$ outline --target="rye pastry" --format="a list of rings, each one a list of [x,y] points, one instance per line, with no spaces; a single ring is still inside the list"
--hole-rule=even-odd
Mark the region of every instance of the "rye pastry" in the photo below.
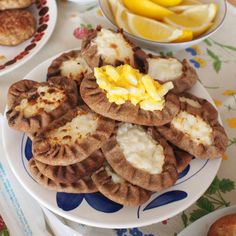
[[[76,106],[78,102],[78,94],[76,85],[74,81],[67,79],[63,77],[55,77],[50,80],[51,81],[39,83],[34,81],[28,80],[22,80],[15,83],[9,88],[8,93],[7,102],[9,110],[8,110],[6,115],[8,120],[9,126],[17,130],[22,131],[28,133],[34,133],[48,126],[50,123],[66,113],[72,108]]]
[[[174,154],[176,159],[177,165],[177,169],[178,173],[180,173],[185,170],[185,169],[194,157],[190,154],[189,153],[184,151],[173,145],[171,145],[173,149]]]
[[[103,166],[105,160],[104,156],[100,150],[99,150],[97,151],[96,151],[83,161],[71,165],[65,166],[53,166],[42,163],[36,160],[35,159],[35,163],[41,173],[44,173],[45,176],[54,181],[58,183],[65,183],[67,184],[76,182],[82,178],[89,176],[94,172]]]
[[[80,93],[82,98],[87,105],[93,110],[99,114],[112,119],[120,121],[143,125],[152,126],[160,126],[165,124],[171,121],[176,114],[178,113],[180,106],[179,100],[177,96],[169,92],[165,97],[165,107],[161,110],[150,111],[142,109],[138,105],[134,105],[128,101],[123,104],[118,105],[115,103],[110,103],[108,99],[104,90],[100,88],[96,81],[95,77],[91,74],[92,75],[86,77],[82,82],[80,88]]]
[[[81,54],[80,50],[74,50],[69,52],[68,52],[61,55],[52,61],[52,62],[48,69],[47,77],[49,78],[55,76],[63,76],[76,81],[79,86],[85,75],[88,74],[92,72],[91,68],[89,67],[84,59]]]
[[[209,115],[203,116],[201,114],[206,114],[202,109],[193,107],[189,104],[184,104],[181,102],[182,109],[170,123],[161,127],[157,127],[157,130],[170,142],[189,153],[198,158],[203,159],[214,159],[220,157],[225,152],[227,145],[228,139],[224,129],[219,123],[216,119],[209,119]]]
[[[151,192],[143,189],[130,183],[126,181],[115,173],[108,164],[104,164],[106,165],[97,171],[92,175],[92,179],[100,192],[104,195],[111,200],[123,205],[128,206],[137,206],[147,202],[151,195]]]
[[[118,127],[116,133],[103,145],[102,150],[106,159],[116,173],[131,183],[150,191],[160,191],[174,185],[178,177],[176,161],[172,148],[167,143],[154,128],[150,128],[147,130],[143,127],[126,123],[121,123]]]
[[[209,102],[206,99],[200,98],[189,93],[185,93],[187,92],[179,94],[179,98],[181,106],[181,110],[187,110],[191,111],[192,108],[196,113],[198,111],[199,116],[203,117],[205,119],[209,120],[213,120],[218,119],[218,113],[214,106]]]
[[[150,56],[146,58],[147,64],[147,69],[146,73],[156,80],[161,83],[166,83],[164,82],[172,81],[174,86],[174,88],[170,91],[176,94],[183,92],[189,89],[194,86],[194,85],[197,81],[198,76],[194,68],[190,66],[186,59],[182,61],[179,60],[175,58],[168,57],[168,58],[157,56],[148,55]]]
[[[60,119],[54,122],[49,128],[42,131],[38,136],[33,139],[32,148],[35,159],[43,163],[50,165],[60,165],[65,166],[74,164],[80,162],[89,157],[92,153],[100,148],[103,144],[109,138],[113,131],[115,125],[114,121],[103,117],[91,111],[87,106],[82,106],[70,111]]]
[[[208,232],[207,236],[235,236],[236,234],[236,213],[232,214],[226,215],[220,218],[213,223],[210,228]]]
[[[28,7],[34,3],[36,1],[34,0],[1,0],[0,3],[0,10],[15,9],[27,8]]]
[[[98,67],[105,65],[110,65],[117,66],[123,64],[128,64],[138,69],[144,73],[145,67],[145,61],[146,53],[141,49],[128,40],[124,35],[122,31],[115,31],[99,27],[97,29],[89,33],[86,39],[83,40],[82,45],[82,54],[88,64],[91,68]]]
[[[35,33],[36,27],[36,21],[34,17],[30,12],[23,10],[7,10],[3,11],[0,11],[0,45],[7,46],[14,46],[19,44],[25,41],[31,37]],[[3,1],[0,1],[0,5],[1,3]]]
[[[79,179],[77,182],[68,184],[56,182],[49,178],[44,175],[44,173],[41,173],[38,168],[33,158],[29,161],[29,169],[32,176],[39,184],[50,190],[57,191],[57,192],[74,193],[88,193],[97,192],[97,189],[91,178],[88,176],[84,177],[83,179]]]

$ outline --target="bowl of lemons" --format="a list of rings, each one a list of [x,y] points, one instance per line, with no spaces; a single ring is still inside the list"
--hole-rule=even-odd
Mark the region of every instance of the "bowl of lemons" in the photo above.
[[[100,6],[104,16],[117,28],[122,28],[126,35],[141,46],[148,49],[160,51],[177,51],[191,46],[197,44],[217,31],[222,24],[225,18],[227,10],[227,5],[225,0],[99,0]]]

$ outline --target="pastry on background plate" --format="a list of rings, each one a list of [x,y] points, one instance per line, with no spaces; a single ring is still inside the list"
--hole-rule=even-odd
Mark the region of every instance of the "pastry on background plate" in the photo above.
[[[194,68],[190,66],[186,59],[182,61],[179,60],[175,58],[170,57],[166,58],[158,56],[155,56],[149,55],[146,60],[147,62],[147,69],[146,73],[150,75],[153,78],[161,83],[166,83],[164,82],[172,81],[174,86],[174,88],[170,91],[176,94],[183,92],[189,89],[194,86],[194,85],[197,81],[198,76]]]
[[[110,65],[117,66],[123,64],[128,64],[145,72],[145,66],[144,62],[145,62],[144,58],[146,57],[146,53],[141,49],[127,39],[124,35],[122,31],[115,32],[115,31],[99,27],[97,29],[89,33],[88,37],[83,40],[81,49],[83,57],[91,68],[98,67],[105,65]]]
[[[128,182],[121,177],[116,174],[109,165],[107,162],[102,168],[97,171],[92,175],[92,179],[100,192],[104,195],[111,200],[123,205],[128,206],[138,206],[148,201],[151,195],[151,192],[134,185]]]
[[[76,106],[78,102],[78,93],[76,83],[63,77],[53,77],[50,81],[41,83],[29,80],[22,80],[17,82],[9,87],[7,100],[8,110],[6,114],[8,120],[9,126],[17,130],[33,134],[48,126],[50,123],[66,113],[72,108]]]
[[[7,46],[15,46],[25,41],[31,37],[32,37],[36,30],[36,21],[33,15],[29,12],[25,10],[6,10],[4,11],[0,11],[0,45]],[[1,5],[1,0],[0,3]]]
[[[55,76],[63,76],[76,81],[79,86],[81,82],[85,75],[91,73],[92,71],[90,67],[89,67],[84,59],[81,54],[80,50],[75,50],[64,53],[52,61],[51,65],[49,66],[47,74],[47,78],[49,78]]]
[[[65,166],[54,166],[45,164],[40,162],[35,159],[35,163],[41,173],[44,173],[45,176],[51,179],[56,182],[63,183],[73,183],[84,177],[88,175],[90,176],[94,172],[104,165],[104,160],[105,160],[104,156],[100,150],[96,151],[87,158],[84,160],[71,165]]]
[[[140,187],[150,191],[161,191],[174,185],[178,177],[176,160],[172,148],[158,132],[153,128],[148,128],[128,123],[120,123],[115,134],[101,147],[106,159],[116,173],[129,182]]]
[[[233,214],[227,215],[226,215],[215,221],[211,226],[208,232],[207,236],[235,236],[236,234],[236,213]]]
[[[28,162],[30,172],[33,178],[41,185],[50,190],[57,191],[57,192],[74,193],[88,193],[97,192],[97,188],[92,180],[90,176],[87,176],[82,179],[80,179],[76,182],[72,183],[68,183],[68,184],[56,182],[53,180],[45,176],[44,173],[40,172],[33,158]]]
[[[213,159],[221,157],[224,153],[226,149],[228,140],[227,136],[223,127],[219,123],[216,119],[209,119],[208,113],[203,110],[207,108],[205,107],[197,108],[189,103],[182,101],[180,107],[181,105],[181,110],[170,123],[161,127],[156,127],[157,130],[170,142],[189,153],[198,158],[203,159]]]
[[[81,106],[67,112],[67,114],[57,120],[35,137],[33,138],[32,147],[33,154],[35,159],[43,163],[56,166],[61,165],[67,166],[82,161],[87,158],[95,151],[99,149],[112,133],[115,126],[115,122],[99,115],[90,110],[87,106]]]
[[[180,106],[178,97],[172,93],[167,92],[173,88],[172,81],[161,85],[148,75],[143,74],[129,65],[122,65],[117,67],[109,66],[109,65],[94,69],[94,75],[92,74],[88,75],[82,82],[80,88],[80,94],[85,103],[94,111],[104,116],[115,120],[137,124],[151,126],[160,126],[170,122],[177,113],[178,113]]]
[[[0,3],[0,10],[15,9],[26,8],[33,4],[36,1],[34,0],[1,0]]]

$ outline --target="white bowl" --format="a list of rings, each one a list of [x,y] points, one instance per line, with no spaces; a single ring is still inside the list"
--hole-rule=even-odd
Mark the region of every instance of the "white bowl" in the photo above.
[[[200,0],[204,3],[214,3],[218,5],[218,11],[214,24],[209,30],[199,37],[193,40],[187,42],[175,43],[165,43],[148,40],[131,34],[125,31],[124,30],[125,35],[140,46],[149,49],[157,51],[177,51],[190,47],[199,43],[213,34],[219,29],[223,22],[225,18],[227,10],[227,7],[226,0]],[[99,0],[100,7],[102,11],[104,16],[117,28],[118,28],[115,23],[111,12],[108,4],[108,0]]]

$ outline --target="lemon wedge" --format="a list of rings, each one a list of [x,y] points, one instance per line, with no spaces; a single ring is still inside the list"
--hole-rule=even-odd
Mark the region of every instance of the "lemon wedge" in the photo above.
[[[128,24],[132,34],[133,34],[142,38],[159,42],[170,42],[176,40],[183,35],[184,30],[177,29],[164,23],[157,21],[144,17],[133,14],[127,13]]]
[[[170,10],[177,13],[187,10],[194,7],[198,5],[202,5],[202,2],[201,2],[197,0],[184,0],[181,2],[182,3],[176,6],[169,7]]]
[[[169,15],[173,14],[173,12],[172,11],[153,2],[149,0],[123,0],[123,2],[124,6],[128,8],[128,10],[129,10],[134,13],[142,16],[158,20],[160,20]]]
[[[152,2],[153,2],[160,5],[167,7],[179,5],[183,0],[152,0]]]
[[[172,41],[172,42],[177,43],[191,41],[193,38],[193,32],[190,30],[183,30],[183,31],[182,35],[177,38],[177,39]]]
[[[165,22],[174,27],[181,29],[191,30],[195,38],[207,30],[211,27],[213,23],[212,23],[217,13],[217,5],[212,3],[210,4],[206,4],[200,5],[182,12],[181,14],[173,14],[169,16],[164,18],[164,22]]]

